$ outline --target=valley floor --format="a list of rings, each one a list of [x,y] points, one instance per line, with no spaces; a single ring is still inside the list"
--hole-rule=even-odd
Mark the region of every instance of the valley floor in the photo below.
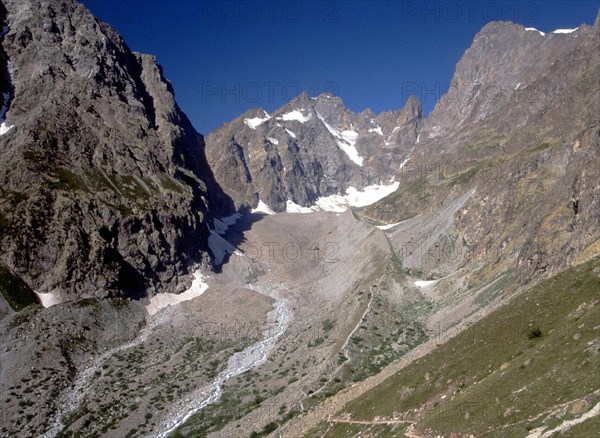
[[[383,230],[360,220],[354,212],[263,215],[248,215],[229,228],[226,238],[236,247],[218,274],[204,274],[202,294],[148,316],[141,303],[86,301],[27,311],[3,329],[1,383],[12,396],[3,400],[2,433],[53,436],[159,437],[358,436],[450,436],[454,433],[497,436],[546,437],[552,431],[587,430],[599,420],[595,410],[600,396],[597,380],[599,332],[598,261],[594,261],[510,299],[500,293],[512,276],[509,271],[476,288],[470,287],[456,257],[442,260],[433,268],[402,249],[414,238],[433,246],[452,234],[450,217],[463,200],[432,217],[417,217]],[[49,333],[45,344],[39,335],[65,312],[74,312],[90,333],[73,334],[78,341],[66,346],[63,333]],[[528,319],[540,325],[543,336],[501,343]],[[553,302],[558,293],[557,285],[575,284],[571,301]],[[563,393],[546,402],[545,386],[552,380]],[[62,362],[59,373],[44,364]],[[99,324],[109,314],[112,327]],[[504,325],[519,314],[518,324]],[[493,344],[489,340],[487,333],[497,333]],[[30,357],[29,367],[23,367],[23,357]],[[577,389],[566,390],[570,381]]]

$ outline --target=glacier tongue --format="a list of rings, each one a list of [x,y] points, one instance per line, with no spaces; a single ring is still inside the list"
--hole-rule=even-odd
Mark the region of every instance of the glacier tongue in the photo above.
[[[286,212],[291,213],[310,213],[318,211],[324,211],[341,213],[351,207],[363,207],[374,203],[394,192],[399,186],[399,182],[392,182],[389,184],[373,185],[367,186],[363,189],[359,190],[353,187],[348,188],[345,195],[337,194],[319,198],[316,200],[314,205],[310,207],[302,207],[289,200],[286,203]]]

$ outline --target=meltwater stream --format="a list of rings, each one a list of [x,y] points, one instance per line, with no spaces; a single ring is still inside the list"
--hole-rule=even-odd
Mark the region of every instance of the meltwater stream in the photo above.
[[[50,438],[54,437],[61,431],[64,426],[63,420],[69,414],[80,408],[84,400],[89,383],[95,374],[106,360],[118,353],[140,345],[145,341],[153,330],[164,322],[164,314],[150,319],[150,321],[132,341],[122,344],[103,353],[94,359],[91,364],[80,373],[77,377],[72,388],[66,392],[62,401],[64,408],[58,412],[49,430],[43,436],[43,438]]]
[[[290,311],[284,301],[276,298],[274,308],[268,315],[269,320],[274,317],[274,326],[269,325],[269,329],[263,332],[263,339],[234,354],[229,358],[227,368],[218,375],[210,385],[210,394],[206,397],[194,400],[188,400],[180,402],[176,410],[166,422],[161,425],[161,431],[155,437],[164,438],[169,435],[196,413],[219,400],[223,392],[222,388],[224,383],[228,380],[264,363],[276,341],[285,331],[290,319]]]

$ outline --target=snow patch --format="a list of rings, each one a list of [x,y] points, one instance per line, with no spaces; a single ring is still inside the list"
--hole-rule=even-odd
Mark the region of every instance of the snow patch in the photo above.
[[[377,125],[377,127],[376,128],[372,128],[367,131],[370,132],[374,132],[380,135],[381,136],[383,136],[382,128],[381,127]]]
[[[529,28],[525,28],[526,31],[535,31],[539,33],[539,34],[543,36],[546,34],[543,32],[538,30],[538,29],[531,27]]]
[[[263,111],[265,115],[264,119],[259,117],[251,118],[246,118],[244,119],[244,123],[252,129],[254,129],[254,130],[260,125],[271,118],[271,116],[265,111]]]
[[[221,265],[226,255],[234,252],[236,248],[221,236],[225,234],[230,226],[234,224],[242,217],[242,213],[234,213],[234,214],[224,218],[216,218],[213,220],[214,228],[210,230],[210,235],[208,239],[209,248],[213,254],[216,264]]]
[[[318,208],[314,206],[310,207],[304,207],[297,204],[290,200],[289,200],[287,201],[286,202],[286,212],[289,213],[301,213],[299,214],[310,213],[315,212],[320,210]]]
[[[521,85],[521,83],[517,83],[514,88],[514,90],[518,90]]]
[[[295,139],[297,138],[295,134],[296,133],[294,133],[286,128],[285,129],[288,134],[289,135],[293,138]]]
[[[163,308],[196,298],[203,294],[208,289],[208,285],[204,280],[203,274],[199,270],[194,273],[194,278],[191,287],[183,293],[179,294],[167,293],[159,294],[150,298],[150,304],[146,305],[145,308],[149,315],[153,315]]]
[[[280,142],[276,139],[270,137],[266,137],[266,139],[270,142],[275,145],[278,145],[279,143]]]
[[[557,29],[551,32],[554,34],[569,34],[574,32],[577,31],[579,27],[572,29]]]
[[[41,303],[44,308],[48,308],[61,303],[60,299],[56,296],[56,294],[52,292],[46,293],[39,293],[34,291]]]
[[[339,140],[335,140],[337,144],[343,152],[345,152],[350,159],[352,161],[357,165],[362,167],[363,163],[363,159],[358,153],[354,146],[348,144]]]
[[[4,135],[5,134],[15,127],[12,125],[8,125],[4,122],[2,122],[2,123],[0,126],[0,136]]]
[[[259,200],[257,207],[250,212],[255,213],[263,213],[268,215],[272,215],[276,213],[265,203],[261,200]]]
[[[392,228],[402,223],[403,222],[398,222],[398,223],[383,225],[376,226],[376,228],[380,229],[381,230],[387,230]]]
[[[399,168],[402,169],[410,159],[411,157],[409,156],[400,164]]]
[[[283,114],[281,117],[277,117],[277,120],[290,121],[297,121],[301,123],[305,123],[306,121],[310,120],[311,116],[310,113],[308,116],[304,116],[301,112],[302,111],[297,109],[290,112]]]
[[[429,281],[416,281],[415,280],[414,285],[421,288],[428,286],[437,282],[437,280],[433,280]]]

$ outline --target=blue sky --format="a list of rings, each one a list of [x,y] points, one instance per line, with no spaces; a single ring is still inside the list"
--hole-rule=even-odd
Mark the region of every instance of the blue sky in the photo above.
[[[369,106],[375,113],[401,107],[412,92],[422,101],[427,114],[451,79],[455,65],[479,29],[489,21],[507,20],[548,32],[558,28],[573,28],[585,23],[592,25],[600,7],[600,0],[499,1],[495,0],[433,1],[402,0],[388,1],[334,0],[313,1],[293,0],[274,1],[149,0],[81,0],[95,15],[115,27],[133,50],[156,55],[175,89],[177,101],[199,132],[205,134],[252,108],[260,107],[272,112],[303,90],[313,96],[328,91],[340,96],[352,111],[361,111]]]

